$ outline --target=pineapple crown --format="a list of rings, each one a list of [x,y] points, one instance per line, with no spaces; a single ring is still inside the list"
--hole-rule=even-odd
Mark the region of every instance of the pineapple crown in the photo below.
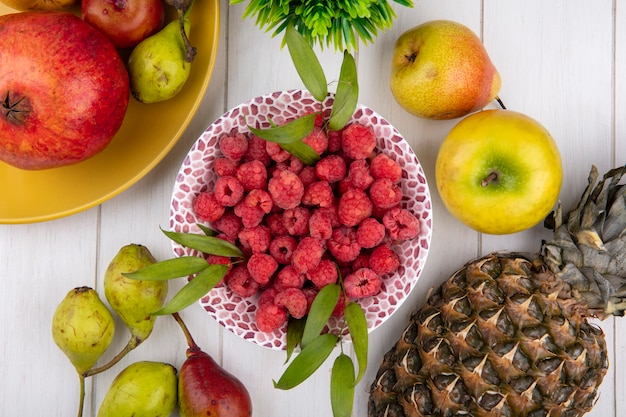
[[[602,318],[611,315],[623,316],[626,309],[626,187],[619,183],[626,170],[626,166],[615,168],[607,172],[598,183],[599,174],[596,167],[592,166],[587,185],[577,206],[565,215],[560,205],[546,220],[546,226],[555,232],[552,240],[542,244],[542,257],[548,268],[571,287],[572,297],[588,306],[592,315]]]

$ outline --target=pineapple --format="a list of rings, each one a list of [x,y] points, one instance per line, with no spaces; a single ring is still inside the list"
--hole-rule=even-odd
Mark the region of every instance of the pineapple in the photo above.
[[[555,231],[552,241],[543,243],[539,256],[535,257],[514,253],[493,253],[465,265],[428,297],[427,303],[412,314],[410,322],[392,349],[386,354],[371,386],[368,410],[369,417],[426,416],[489,416],[568,417],[579,416],[589,411],[596,401],[598,388],[608,369],[607,348],[602,330],[588,321],[589,317],[603,319],[612,315],[623,316],[626,272],[626,188],[618,184],[626,168],[612,169],[599,183],[597,170],[592,166],[587,187],[578,206],[564,217],[559,207],[545,222]]]

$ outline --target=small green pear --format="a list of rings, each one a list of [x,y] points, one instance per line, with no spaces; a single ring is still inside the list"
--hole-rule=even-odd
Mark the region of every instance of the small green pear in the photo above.
[[[180,28],[179,19],[169,23],[157,33],[145,39],[134,48],[129,56],[128,67],[130,78],[131,91],[134,98],[143,103],[153,103],[168,100],[179,93],[189,77],[191,67],[191,63],[186,60],[186,49]],[[188,15],[184,19],[185,32],[189,34],[190,22]]]
[[[70,290],[53,314],[52,323],[52,335],[55,342],[70,360],[79,374],[91,369],[106,350],[112,341],[115,328],[113,316],[94,289],[84,286]]]
[[[147,361],[142,361],[133,363],[120,372],[113,381],[99,408],[97,417],[166,417],[172,415],[177,403],[177,371],[175,367],[167,363]]]

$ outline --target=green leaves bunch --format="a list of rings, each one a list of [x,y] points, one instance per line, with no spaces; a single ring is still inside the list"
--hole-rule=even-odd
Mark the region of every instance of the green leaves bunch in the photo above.
[[[358,40],[367,43],[372,43],[379,32],[390,28],[396,15],[390,3],[385,0],[249,0],[244,12],[243,18],[255,17],[255,25],[267,31],[273,31],[272,36],[276,36],[290,26],[294,27],[311,46],[317,44],[323,47],[332,47],[337,51],[347,50],[352,51],[356,50]],[[413,0],[393,0],[401,6],[413,7]],[[231,5],[242,3],[245,0],[230,0]]]

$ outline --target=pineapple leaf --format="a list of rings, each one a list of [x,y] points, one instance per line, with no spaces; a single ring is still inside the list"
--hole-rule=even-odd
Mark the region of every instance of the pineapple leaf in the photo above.
[[[333,104],[329,121],[329,128],[332,130],[340,130],[345,126],[355,111],[358,99],[358,83],[356,65],[355,61],[352,55],[345,51],[340,73],[339,81]]]
[[[206,254],[209,254],[228,257],[243,257],[243,254],[238,247],[222,239],[212,236],[207,236],[189,233],[175,232],[166,231],[162,229],[163,233],[172,240],[188,248],[197,250]]]
[[[198,273],[184,286],[173,296],[171,300],[160,309],[150,314],[153,315],[165,315],[175,313],[187,307],[195,302],[205,295],[219,283],[225,275],[228,269],[228,265],[220,264],[210,265]]]
[[[331,403],[333,413],[333,417],[351,417],[353,406],[355,385],[354,366],[351,358],[342,352],[335,360],[332,368],[330,385]]]
[[[331,333],[318,336],[307,345],[300,352],[289,365],[278,381],[274,381],[274,388],[286,390],[293,388],[305,380],[314,373],[329,356],[338,341],[338,336]]]
[[[367,367],[368,355],[368,340],[367,323],[365,315],[359,304],[354,302],[350,302],[345,305],[344,315],[352,339],[354,350],[358,363],[359,372],[354,383],[356,385],[364,375]]]
[[[310,44],[304,38],[294,27],[293,25],[289,25],[286,30],[285,39],[290,55],[298,73],[305,86],[312,95],[319,101],[323,101],[328,94],[327,83],[323,69],[317,57]]]
[[[158,262],[147,266],[134,272],[122,273],[123,276],[131,279],[147,281],[162,281],[191,275],[199,272],[210,266],[204,258],[193,256],[184,256]]]
[[[305,319],[295,319],[292,317],[290,317],[288,324],[286,340],[286,353],[287,355],[285,363],[289,362],[294,351],[296,346],[301,342],[305,324],[306,323]]]
[[[304,349],[319,336],[324,327],[327,323],[340,297],[341,287],[337,284],[330,284],[323,287],[316,296],[312,304],[307,318],[302,337],[301,345]]]

